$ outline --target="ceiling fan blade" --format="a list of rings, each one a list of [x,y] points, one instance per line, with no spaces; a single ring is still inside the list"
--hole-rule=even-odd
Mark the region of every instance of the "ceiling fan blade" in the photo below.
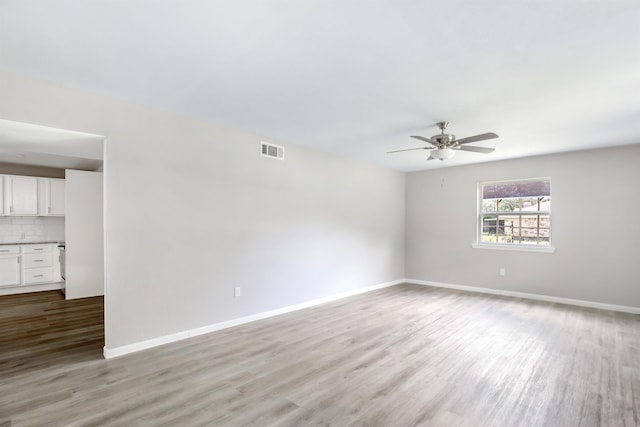
[[[436,143],[429,138],[421,136],[411,136],[411,138],[413,138],[418,139],[431,144],[436,145],[437,145]]]
[[[498,135],[494,133],[490,132],[491,133],[486,133],[473,136],[459,139],[456,141],[458,145],[474,142],[492,139],[498,138]]]
[[[464,151],[475,152],[488,154],[496,150],[493,148],[484,147],[470,146],[460,146],[456,148],[456,149]]]
[[[413,148],[397,150],[387,152],[387,154],[400,152],[416,150],[429,149],[433,149],[433,147],[416,147],[418,148]]]

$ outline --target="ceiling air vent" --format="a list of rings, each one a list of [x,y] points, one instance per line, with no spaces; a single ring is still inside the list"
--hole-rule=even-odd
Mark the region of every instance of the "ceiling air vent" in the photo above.
[[[284,147],[264,142],[261,142],[261,155],[267,157],[284,160]]]

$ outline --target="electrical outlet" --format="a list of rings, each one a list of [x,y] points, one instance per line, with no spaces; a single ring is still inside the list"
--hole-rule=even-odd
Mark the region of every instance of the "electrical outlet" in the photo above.
[[[234,287],[234,296],[236,297],[240,297],[241,295],[241,288],[239,287]]]
[[[501,276],[505,276],[506,274],[506,269],[503,267],[499,269],[499,275]]]

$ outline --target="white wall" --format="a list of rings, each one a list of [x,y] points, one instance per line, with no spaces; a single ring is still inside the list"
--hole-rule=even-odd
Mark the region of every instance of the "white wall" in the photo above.
[[[285,162],[258,156],[258,136],[22,76],[0,70],[0,118],[103,135],[107,137],[104,172],[105,183],[106,269],[106,349],[114,348],[239,317],[403,278],[404,272],[404,175],[287,144]],[[233,298],[233,286],[242,286],[243,297]]]
[[[421,280],[537,294],[640,308],[640,286],[638,280],[640,269],[640,223],[637,219],[640,208],[640,166],[640,145],[612,149],[577,152],[487,163],[407,174],[406,263],[406,277]],[[552,239],[557,251],[553,254],[472,249],[476,234],[477,182],[550,176],[552,180]],[[498,269],[506,268],[506,276],[498,277]]]

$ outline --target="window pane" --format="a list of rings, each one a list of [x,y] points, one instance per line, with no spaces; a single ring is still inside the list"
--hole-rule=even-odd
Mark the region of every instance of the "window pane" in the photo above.
[[[521,218],[521,227],[524,229],[530,230],[534,230],[535,231],[538,227],[538,216],[536,215],[522,215]]]
[[[484,243],[496,243],[496,236],[494,235],[486,235],[484,234],[483,233],[481,242]]]
[[[540,212],[551,212],[550,180],[538,180],[507,182],[484,184],[480,186],[482,199],[481,208],[481,227],[479,241],[486,243],[495,243],[533,245],[550,245],[550,214],[540,214]]]
[[[535,197],[533,198],[522,198],[522,207],[523,205],[522,211],[527,211],[531,212],[540,211],[551,211],[551,204],[550,197]]]
[[[498,202],[498,208],[499,212],[511,212],[519,210],[519,198],[507,198],[503,199],[499,199]]]
[[[482,233],[485,234],[495,234],[496,218],[494,217],[483,217],[482,220]]]
[[[497,210],[497,199],[484,199],[482,205],[482,212],[496,212]]]
[[[551,234],[549,226],[549,220],[551,220],[547,217],[542,217],[542,215],[540,221],[541,225],[539,231],[539,240],[541,241],[545,241],[549,242],[551,235]]]
[[[498,182],[500,183],[486,184],[482,185],[482,195],[483,199],[496,198],[529,197],[550,196],[550,180],[535,180],[533,181]]]
[[[499,232],[499,225],[497,219],[498,218],[494,216],[482,217],[482,242],[487,242],[496,243],[496,237]]]
[[[510,236],[498,236],[497,242],[500,243],[512,243],[512,237]]]
[[[539,245],[548,245],[550,244],[550,240],[548,236],[546,237],[541,237],[538,242]]]
[[[509,215],[502,215],[498,217],[501,224],[502,224],[504,229],[504,233],[506,234],[513,235],[514,229],[518,228],[519,221],[519,216]]]
[[[550,198],[511,198],[497,199],[483,200],[483,212],[495,212],[496,206],[499,212],[527,212],[550,211]]]
[[[539,208],[538,201],[539,200],[537,197],[531,198],[533,197],[528,197],[526,198],[522,198],[521,204],[522,208],[522,211],[539,211],[538,206]]]

